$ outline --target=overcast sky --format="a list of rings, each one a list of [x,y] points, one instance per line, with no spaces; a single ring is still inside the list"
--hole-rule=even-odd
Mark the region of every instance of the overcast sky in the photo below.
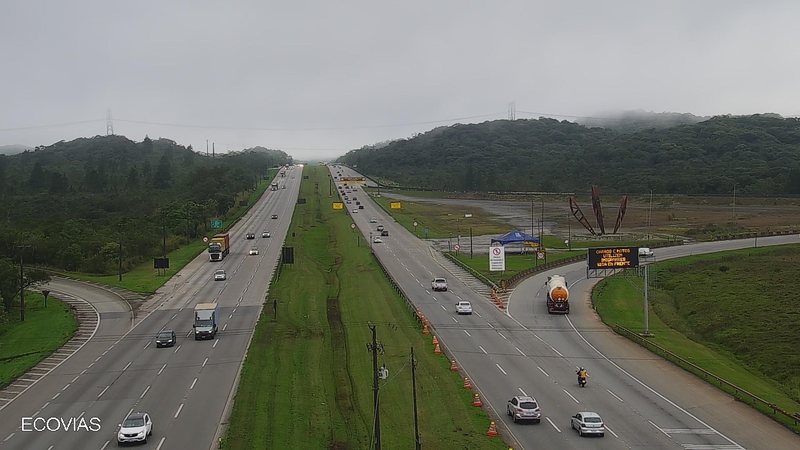
[[[59,140],[106,134],[106,110],[112,110],[114,132],[140,142],[144,136],[165,137],[204,151],[208,139],[221,152],[260,145],[283,150],[298,159],[330,158],[365,145],[424,132],[436,126],[506,118],[509,102],[515,102],[517,119],[542,115],[599,116],[608,111],[635,109],[682,112],[704,115],[774,112],[787,116],[800,115],[800,2],[796,1],[492,1],[463,0],[343,1],[221,1],[3,0],[0,6],[0,144],[48,145]]]

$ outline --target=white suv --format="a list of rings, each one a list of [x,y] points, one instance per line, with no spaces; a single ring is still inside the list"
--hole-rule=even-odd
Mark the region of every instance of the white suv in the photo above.
[[[153,425],[148,413],[134,412],[127,416],[120,426],[117,438],[118,444],[133,442],[147,442],[147,437],[152,434]]]
[[[448,290],[447,283],[445,278],[434,278],[431,283],[431,287],[433,291],[446,291]]]
[[[578,431],[580,436],[589,435],[598,435],[603,438],[605,429],[604,424],[599,414],[592,412],[580,412],[571,417],[571,428],[572,428]]]
[[[531,420],[538,424],[541,420],[541,411],[538,404],[534,398],[526,396],[515,396],[507,402],[507,413],[515,423],[519,420]]]

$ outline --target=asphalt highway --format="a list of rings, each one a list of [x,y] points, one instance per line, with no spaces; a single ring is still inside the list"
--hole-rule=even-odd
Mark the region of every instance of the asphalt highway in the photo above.
[[[788,449],[800,447],[800,439],[785,428],[683,371],[609,331],[597,318],[590,306],[589,291],[595,280],[586,280],[585,263],[578,263],[532,277],[517,287],[510,299],[508,311],[502,311],[447,272],[433,249],[393,221],[390,215],[372,202],[363,202],[368,196],[359,189],[356,193],[366,208],[351,217],[365,236],[376,233],[376,224],[369,224],[369,218],[374,217],[389,230],[389,236],[372,245],[373,251],[414,304],[427,316],[448,353],[476,386],[486,407],[499,419],[499,430],[517,449],[522,448],[637,448],[731,449],[750,448]],[[565,275],[571,286],[571,313],[567,316],[546,314],[543,281],[554,273]],[[544,417],[540,424],[514,424],[506,414],[507,401],[514,395],[531,395],[541,404]],[[695,244],[655,251],[657,260],[666,258],[753,246],[754,240]],[[604,438],[579,437],[570,427],[570,417],[580,411],[594,411],[601,415],[607,427]],[[758,239],[758,246],[800,241],[797,235]],[[431,292],[430,281],[435,275],[448,278],[449,291]],[[456,315],[454,304],[460,300],[468,300],[473,304],[474,315]],[[586,366],[590,376],[587,388],[577,387],[576,366]],[[358,176],[355,172],[342,166],[342,176]]]
[[[297,200],[302,168],[295,166],[287,170],[287,176],[275,179],[281,187],[276,191],[268,190],[249,212],[231,230],[231,253],[221,262],[209,262],[207,253],[201,254],[174,277],[144,307],[143,316],[122,332],[117,330],[100,339],[96,338],[0,412],[0,447],[12,449],[102,449],[116,445],[117,426],[131,410],[147,412],[153,418],[153,433],[147,444],[138,448],[171,449],[195,449],[216,448],[215,439],[225,414],[233,388],[251,336]],[[214,340],[196,341],[192,338],[193,306],[202,302],[217,302],[219,306],[219,332]],[[22,431],[22,419],[34,417],[84,420],[96,417],[101,425],[99,430],[57,431]],[[156,348],[154,338],[161,329],[174,329],[178,335],[175,347]],[[213,272],[221,267],[227,271],[227,281],[213,281]],[[247,255],[252,246],[259,247],[259,255]],[[245,240],[245,233],[256,233],[256,240]],[[271,231],[272,238],[261,238],[262,231]],[[276,213],[279,219],[270,219]],[[101,329],[105,326],[101,316]]]

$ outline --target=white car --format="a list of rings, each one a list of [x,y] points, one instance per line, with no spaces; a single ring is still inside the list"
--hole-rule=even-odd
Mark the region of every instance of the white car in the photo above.
[[[383,243],[382,239],[378,236],[375,236],[372,242],[375,243]]]
[[[577,414],[571,417],[571,428],[577,430],[580,436],[589,435],[597,435],[603,438],[605,429],[604,424],[599,414],[592,412],[578,412]]]
[[[369,223],[377,223],[377,218],[373,217],[371,219],[370,217]]]
[[[270,238],[271,236],[270,232],[269,231],[265,231],[263,232],[262,233],[262,238]]]
[[[152,434],[153,425],[149,415],[147,413],[137,412],[133,412],[126,417],[119,429],[117,439],[118,444],[133,442],[147,442],[147,437]]]
[[[472,307],[470,302],[468,301],[459,301],[456,305],[456,310],[457,314],[464,314],[471,315],[472,313]]]
[[[446,291],[448,290],[447,283],[445,278],[434,278],[431,283],[431,287],[433,291]]]
[[[221,269],[218,270],[214,272],[214,280],[217,281],[222,281],[226,280],[226,274],[225,270]]]
[[[541,411],[538,404],[534,398],[527,396],[515,396],[507,402],[507,414],[512,417],[514,423],[521,420],[530,420],[536,423],[539,423],[541,419]]]
[[[358,213],[358,210],[359,209],[355,208],[351,211],[354,213]]]
[[[639,247],[638,252],[639,257],[653,257],[654,253],[652,249],[647,247]]]
[[[258,255],[259,253],[259,251],[257,247],[252,247],[249,251],[249,255]]]

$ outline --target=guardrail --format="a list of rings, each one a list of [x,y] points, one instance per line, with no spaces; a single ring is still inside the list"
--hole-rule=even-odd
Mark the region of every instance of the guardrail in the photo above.
[[[687,371],[701,377],[706,381],[714,384],[724,391],[732,395],[735,399],[748,404],[765,413],[771,413],[770,417],[782,424],[787,425],[795,432],[800,432],[800,413],[790,413],[746,390],[702,368],[665,348],[626,328],[615,324],[612,328],[614,332],[635,342],[652,352],[677,365]]]
[[[465,270],[498,293],[502,289],[490,279],[484,275],[477,271],[471,267],[465,264],[454,256],[449,252],[445,252],[444,256],[453,262],[461,268]]]

